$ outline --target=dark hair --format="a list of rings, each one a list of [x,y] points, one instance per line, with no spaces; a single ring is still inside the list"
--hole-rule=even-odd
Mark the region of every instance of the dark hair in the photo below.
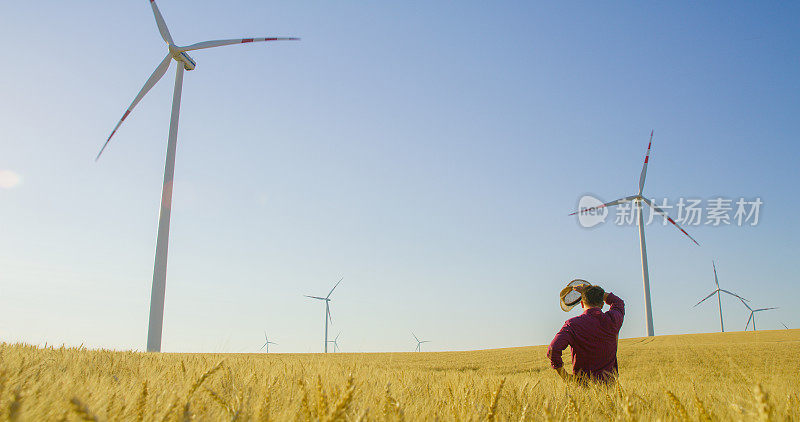
[[[583,294],[583,299],[588,305],[593,306],[602,306],[604,302],[604,297],[605,291],[599,286],[594,285],[587,288]]]

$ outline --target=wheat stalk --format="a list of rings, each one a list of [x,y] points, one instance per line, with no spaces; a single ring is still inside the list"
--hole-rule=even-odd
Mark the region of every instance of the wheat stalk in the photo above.
[[[234,412],[230,407],[228,403],[213,390],[206,387],[204,387],[205,391],[208,393],[212,400],[225,410],[231,417]]]
[[[9,404],[8,413],[8,419],[11,421],[15,421],[18,419],[21,412],[22,403],[23,397],[22,399],[21,386],[15,390],[13,401]]]
[[[147,385],[147,381],[143,382],[142,390],[138,399],[137,404],[136,420],[140,421],[144,421],[144,416],[146,403],[148,392]]]
[[[712,418],[701,399],[700,399],[695,392],[695,401],[696,407],[698,411],[698,419],[703,422],[711,422]]]
[[[298,383],[301,387],[303,392],[303,396],[301,402],[301,408],[300,410],[302,413],[306,422],[310,422],[312,420],[312,416],[308,398],[308,393],[306,388],[305,383],[301,378]]]
[[[542,407],[542,413],[543,419],[545,422],[549,422],[553,421],[553,419],[552,410],[548,400],[546,398],[545,400]]]
[[[680,420],[685,422],[690,420],[688,413],[683,405],[680,401],[671,391],[667,390],[666,394],[673,406],[677,410],[680,417]]]
[[[758,413],[760,421],[772,421],[772,414],[773,410],[771,404],[770,404],[768,395],[760,383],[754,387],[753,391],[756,403]]]
[[[317,419],[320,419],[327,415],[329,410],[328,405],[328,401],[327,396],[321,382],[321,376],[317,375],[317,380],[316,386],[317,392],[317,400],[316,404],[317,410]]]
[[[72,410],[81,420],[86,421],[92,421],[97,422],[98,418],[93,414],[91,412],[88,407],[77,398],[73,397],[70,402],[72,406]]]
[[[527,422],[527,413],[529,405],[526,403],[523,408],[522,411],[519,421],[520,422]]]
[[[333,411],[323,420],[330,421],[337,421],[344,420],[344,415],[348,408],[352,400],[355,389],[353,377],[351,373],[348,377],[347,382],[342,395],[338,401]]]
[[[488,413],[487,412],[486,420],[490,422],[494,421],[496,417],[496,413],[501,391],[506,380],[504,377],[500,382],[500,383],[496,390],[492,393],[491,400]]]
[[[581,419],[579,409],[575,400],[573,396],[569,395],[568,398],[568,411],[569,413],[575,421],[580,422]]]
[[[161,422],[166,422],[169,418],[169,417],[177,406],[179,401],[178,398],[175,398],[170,406],[162,417]]]

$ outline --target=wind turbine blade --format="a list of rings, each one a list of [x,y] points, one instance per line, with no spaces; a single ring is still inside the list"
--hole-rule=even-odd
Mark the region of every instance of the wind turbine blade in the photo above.
[[[334,286],[326,297],[326,299],[330,297],[330,296],[338,285],[340,284],[343,279],[343,276]]]
[[[692,307],[696,307],[703,302],[711,297],[715,294],[718,294],[719,290],[716,290],[710,294],[700,301],[695,305]]]
[[[771,307],[767,308],[762,308],[753,310],[753,312],[764,311],[769,310],[778,309],[778,307]]]
[[[717,274],[714,261],[712,261],[712,265],[714,269],[715,283],[717,287],[718,290],[719,288],[719,286]]]
[[[722,289],[719,290],[722,292],[724,292],[728,294],[738,298],[744,301],[748,301],[748,299],[746,299],[732,292]]]
[[[314,296],[304,295],[305,297],[312,298],[325,301],[327,299],[325,298]]]
[[[641,197],[641,199],[657,212],[661,214],[672,224],[692,240],[695,244],[699,246],[699,243],[690,235],[682,228],[663,210],[652,203],[651,201],[644,197]]]
[[[412,337],[413,335],[415,339],[418,343],[420,341],[414,333],[412,331]]]
[[[332,323],[332,318],[330,310],[330,307],[327,301],[326,303],[326,310],[327,316],[330,322]]]
[[[216,40],[200,42],[184,47],[178,47],[178,51],[183,52],[217,47],[221,46],[241,44],[255,42],[275,41],[292,40],[300,40],[300,38],[292,37],[266,37],[262,38],[248,38],[236,39]]]
[[[618,205],[627,202],[631,201],[637,197],[637,195],[627,197],[618,199],[598,206],[582,209],[573,213],[569,214],[570,216],[575,215],[579,213],[583,213],[607,207]]]
[[[789,329],[787,325],[782,322],[781,323],[784,327],[784,328],[788,330]]]
[[[155,0],[150,0],[151,7],[152,7],[155,19],[160,33],[165,42],[170,45],[174,44],[173,40],[166,24],[156,4]]]
[[[148,79],[115,127],[94,160],[97,161],[118,129],[134,108],[149,91],[163,76],[166,72],[172,59],[171,54],[168,53],[166,57],[162,61],[156,68]]]
[[[752,308],[743,300],[744,299],[740,297],[741,302],[752,312]]]
[[[268,343],[265,343],[264,346],[263,344],[259,350],[263,350],[265,346],[267,346]]]
[[[746,332],[748,328],[751,320],[752,320],[754,315],[752,311],[751,310],[750,316],[747,322],[747,324],[745,330]]]
[[[642,195],[643,189],[645,182],[646,174],[649,158],[652,143],[653,135],[653,131],[651,130],[650,140],[648,144],[647,151],[639,181],[639,195]]]

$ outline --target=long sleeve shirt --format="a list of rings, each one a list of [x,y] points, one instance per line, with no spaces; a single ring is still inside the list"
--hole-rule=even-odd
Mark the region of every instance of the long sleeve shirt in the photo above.
[[[552,368],[557,369],[563,367],[562,352],[569,345],[572,351],[573,374],[587,376],[593,379],[604,380],[617,374],[618,364],[616,355],[618,335],[622,325],[624,316],[624,301],[612,293],[608,293],[604,303],[610,305],[610,309],[604,313],[601,308],[588,308],[581,315],[567,320],[550,344],[547,354],[551,362]]]

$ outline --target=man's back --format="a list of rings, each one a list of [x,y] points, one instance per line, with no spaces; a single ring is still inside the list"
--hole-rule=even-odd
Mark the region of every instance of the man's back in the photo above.
[[[610,375],[616,375],[618,368],[616,356],[618,335],[624,318],[624,301],[609,292],[604,302],[610,305],[610,309],[606,313],[599,308],[587,308],[582,315],[567,320],[550,345],[548,352],[552,368],[557,369],[563,366],[563,361],[561,357],[563,351],[568,345],[572,348],[573,371],[576,375],[581,374],[596,379],[605,379]]]

